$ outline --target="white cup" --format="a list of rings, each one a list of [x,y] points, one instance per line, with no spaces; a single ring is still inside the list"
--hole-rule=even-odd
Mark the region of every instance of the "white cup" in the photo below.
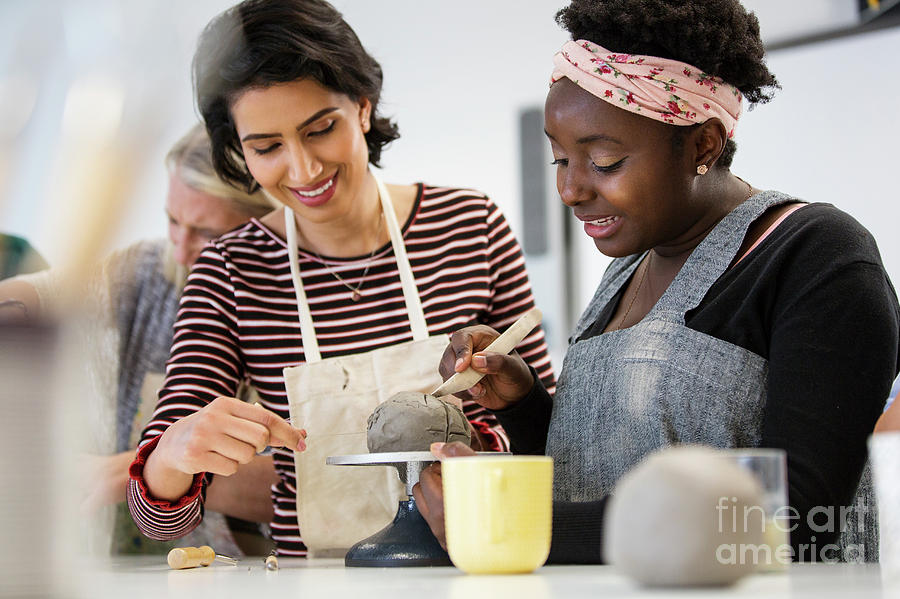
[[[880,553],[879,559],[883,580],[900,585],[900,431],[874,433],[870,437],[868,442],[878,514]]]
[[[755,476],[763,490],[763,505],[759,506],[764,513],[763,536],[763,550],[755,553],[758,558],[757,568],[761,571],[782,571],[790,564],[792,552],[790,544],[789,533],[792,525],[788,497],[786,453],[783,449],[761,448],[726,449],[721,454]]]

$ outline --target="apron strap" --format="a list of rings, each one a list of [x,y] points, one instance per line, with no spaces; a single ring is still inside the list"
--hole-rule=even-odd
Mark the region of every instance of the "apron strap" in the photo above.
[[[746,251],[735,260],[734,265],[735,266],[749,254],[759,245],[789,216],[798,209],[806,205],[806,203],[799,203],[790,207],[781,214]]]
[[[390,235],[397,263],[405,301],[412,331],[413,340],[418,341],[426,339],[429,335],[422,305],[419,296],[412,270],[405,248],[401,231],[393,207],[388,190],[380,178],[373,173],[381,201],[384,215]]]
[[[372,173],[375,180],[385,220],[387,224],[396,260],[413,337],[416,342],[427,339],[429,335],[423,309],[410,263],[406,252],[401,229],[400,229],[388,190],[378,176]],[[303,287],[299,266],[295,219],[293,211],[285,205],[284,211],[290,268],[298,304],[298,316],[301,328],[305,359],[307,363],[320,362],[322,358],[316,338],[314,325],[306,296]]]
[[[286,205],[284,209],[286,235],[287,239],[290,268],[298,304],[298,314],[301,331],[305,360],[308,364],[321,361],[321,354],[319,350],[310,310],[301,279],[297,252],[296,225],[293,211]]]
[[[675,278],[651,312],[664,312],[676,317],[683,323],[684,314],[698,306],[712,285],[727,271],[736,257],[750,225],[769,208],[786,203],[799,201],[793,197],[776,191],[764,191],[754,195],[746,200],[721,220],[691,254]]]

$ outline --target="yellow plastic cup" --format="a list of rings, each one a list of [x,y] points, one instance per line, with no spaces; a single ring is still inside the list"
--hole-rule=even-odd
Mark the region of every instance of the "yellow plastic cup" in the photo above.
[[[481,456],[446,458],[442,462],[446,538],[450,559],[456,567],[470,574],[489,573],[525,573],[534,571],[546,561],[550,550],[552,515],[552,489],[553,469],[552,458],[544,456]]]

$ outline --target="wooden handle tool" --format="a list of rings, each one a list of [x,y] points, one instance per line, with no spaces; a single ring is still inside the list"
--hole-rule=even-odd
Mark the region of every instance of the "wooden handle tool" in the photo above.
[[[542,320],[542,312],[537,308],[533,308],[522,316],[482,351],[506,354],[510,353]],[[454,374],[432,392],[432,396],[439,397],[456,393],[467,390],[477,383],[484,375],[474,370],[470,367],[464,371]]]
[[[212,548],[206,545],[199,547],[192,547],[174,548],[168,553],[167,560],[171,569],[181,569],[194,568],[200,566],[207,566],[216,560],[233,565],[237,565],[237,560],[227,556],[216,554]]]

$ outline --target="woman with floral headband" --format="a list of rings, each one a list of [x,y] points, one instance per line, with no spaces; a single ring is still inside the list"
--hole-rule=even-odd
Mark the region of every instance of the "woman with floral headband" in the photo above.
[[[700,443],[718,447],[775,447],[788,452],[789,503],[801,515],[791,536],[795,560],[841,557],[803,552],[803,545],[834,543],[838,530],[815,530],[807,518],[815,509],[853,505],[856,493],[867,501],[866,442],[898,370],[898,303],[871,235],[852,218],[829,204],[808,203],[784,193],[759,190],[729,171],[736,146],[732,139],[744,102],[767,102],[778,83],[765,66],[757,19],[735,0],[672,2],[661,0],[576,0],[556,16],[573,37],[557,55],[545,107],[545,124],[557,171],[557,190],[602,253],[615,257],[573,333],[553,402],[521,359],[481,352],[497,334],[486,327],[470,327],[454,334],[441,366],[444,377],[471,365],[487,375],[468,395],[499,416],[516,452],[551,454],[555,464],[552,561],[600,561],[604,502],[619,478],[651,451],[676,443]],[[440,539],[443,531],[439,468],[425,472],[416,491],[420,508]],[[448,446],[435,451],[443,456],[465,453],[464,448]],[[865,545],[866,559],[878,556],[873,544]]]

